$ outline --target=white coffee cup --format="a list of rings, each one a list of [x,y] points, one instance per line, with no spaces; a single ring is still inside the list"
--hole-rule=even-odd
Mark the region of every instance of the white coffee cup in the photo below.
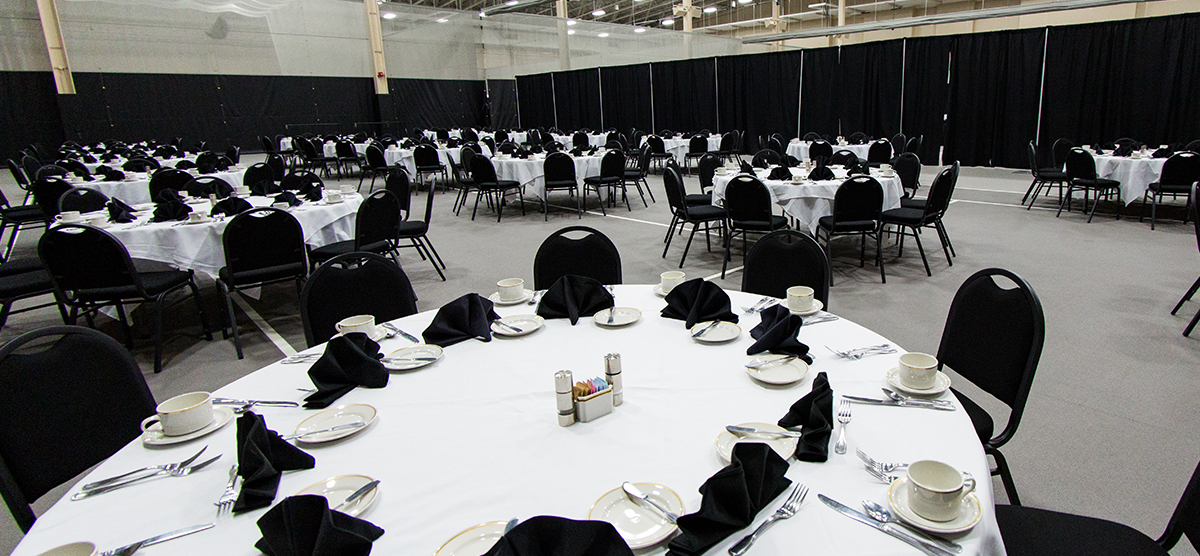
[[[188,221],[195,223],[206,221],[208,219],[208,215],[204,213],[197,211],[193,211],[188,214]]]
[[[341,192],[336,190],[329,190],[327,189],[324,194],[324,200],[328,203],[337,203],[342,202],[343,198]]]
[[[58,216],[59,216],[59,220],[65,223],[77,223],[83,221],[80,211],[61,211]]]
[[[107,226],[108,222],[108,215],[98,215],[92,216],[86,219],[86,224],[96,227],[103,227]]]
[[[95,543],[87,542],[77,542],[54,548],[48,551],[42,553],[38,556],[94,556],[97,552]]]
[[[907,471],[909,496],[908,501],[909,508],[918,515],[932,521],[944,522],[951,521],[959,515],[961,500],[975,489],[977,483],[969,473],[961,472],[948,464],[931,460],[924,460],[910,464]]]
[[[156,409],[156,415],[149,417],[142,421],[141,426],[142,430],[147,430],[154,422],[159,422],[165,436],[181,436],[200,430],[212,422],[213,416],[211,394],[204,392],[193,392],[173,397],[159,404]]]
[[[247,186],[238,186],[235,190],[237,196],[242,197],[246,197],[251,195],[251,189]]]
[[[881,164],[880,167],[881,172],[886,173],[891,173],[893,169],[893,167],[889,164]]]
[[[278,203],[273,203],[271,206],[278,209],[285,210],[289,209],[290,205],[286,202],[276,202]]]
[[[344,195],[352,194],[357,192],[357,187],[353,185],[342,185],[340,188],[340,192]]]
[[[790,310],[794,312],[805,312],[811,310],[814,299],[814,292],[813,288],[805,286],[793,286],[786,289],[787,299],[787,305]]]
[[[899,379],[901,383],[912,388],[921,389],[927,389],[933,387],[936,383],[938,361],[933,355],[915,352],[902,354],[899,359],[900,365],[900,372]]]
[[[335,327],[340,333],[345,334],[356,332],[367,334],[369,336],[376,331],[375,317],[371,315],[359,315],[348,317],[336,323]]]
[[[675,287],[683,282],[686,275],[681,271],[667,271],[660,274],[660,287],[663,293],[670,293]]]
[[[498,281],[497,284],[499,299],[505,302],[516,301],[522,298],[524,294],[524,281],[520,278],[509,278]]]

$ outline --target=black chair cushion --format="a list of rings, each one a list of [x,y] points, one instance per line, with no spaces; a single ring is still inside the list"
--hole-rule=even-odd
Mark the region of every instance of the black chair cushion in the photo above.
[[[142,280],[145,293],[150,296],[156,296],[162,293],[186,284],[190,278],[190,274],[185,271],[161,271],[157,272],[144,272],[138,273]],[[101,301],[119,299],[128,299],[141,297],[133,285],[91,289],[78,291],[78,297],[80,301]]]
[[[1147,188],[1156,192],[1172,194],[1188,194],[1190,191],[1191,184],[1163,184],[1159,182],[1153,182],[1148,185]]]
[[[1039,169],[1038,174],[1043,181],[1067,181],[1069,178],[1066,172],[1052,168],[1048,168],[1044,169]]]
[[[591,177],[584,177],[584,183],[591,185],[602,185],[617,184],[621,183],[622,179],[616,176],[593,176]]]
[[[545,181],[545,189],[565,189],[570,188],[572,189],[577,187],[577,182],[570,180],[554,180],[550,181]]]
[[[687,206],[691,206],[712,205],[712,193],[706,193],[704,194],[689,194],[685,195],[685,202]]]
[[[1106,520],[1026,507],[1003,505],[996,505],[996,518],[1007,553],[1011,556],[1040,555],[1053,554],[1057,556],[1082,555],[1094,556],[1107,554],[1124,556],[1165,555],[1169,553],[1144,534],[1128,526]]]
[[[881,215],[881,221],[888,223],[906,224],[907,225],[918,226],[922,224],[924,219],[924,209],[910,208],[903,207],[884,211]]]
[[[317,248],[310,251],[310,259],[317,261],[324,261],[340,255],[357,251],[362,251],[374,253],[384,253],[392,247],[388,241],[380,241],[359,246],[357,250],[355,249],[354,240],[345,240]]]
[[[926,208],[927,199],[921,198],[923,199],[901,199],[901,208],[908,208],[917,209],[922,211]]]
[[[223,267],[218,271],[218,276],[223,282],[237,286],[275,281],[304,275],[307,270],[302,263],[292,263],[255,269],[231,275],[227,267]]]
[[[49,274],[40,269],[35,271],[20,273],[11,273],[0,277],[0,300],[7,300],[27,296],[41,292],[49,292],[53,290],[53,286]]]
[[[837,233],[846,232],[870,232],[875,230],[877,223],[872,220],[850,221],[843,221],[837,222],[836,229],[833,226],[833,217],[832,215],[821,217],[818,221],[818,225],[825,230]]]
[[[786,227],[788,221],[784,216],[772,215],[770,222],[762,221],[733,221],[734,227],[745,230],[756,231],[770,231]]]
[[[705,205],[687,206],[687,216],[689,221],[705,221],[710,220],[723,219],[727,214],[724,208],[714,206],[710,204]]]
[[[1094,188],[1120,188],[1120,181],[1102,178],[1092,179],[1086,179],[1076,178],[1073,182],[1075,185]]]
[[[20,224],[22,223],[44,221],[46,218],[45,214],[39,206],[33,205],[22,205],[0,210],[0,218],[7,222]]]
[[[425,235],[428,231],[428,224],[422,220],[415,220],[411,221],[403,221],[399,223],[399,237],[419,237]]]
[[[11,259],[0,265],[0,277],[4,277],[38,271],[45,272],[45,269],[39,258],[33,258]]]
[[[985,444],[991,439],[994,433],[994,420],[985,410],[969,398],[951,387],[951,390],[960,402],[971,421],[981,442]]]
[[[518,181],[512,180],[499,180],[495,182],[482,182],[475,185],[481,189],[513,189],[521,187]]]

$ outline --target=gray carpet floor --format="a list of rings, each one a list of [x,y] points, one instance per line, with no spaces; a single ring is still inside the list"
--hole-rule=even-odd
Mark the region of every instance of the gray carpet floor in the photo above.
[[[1136,218],[1141,203],[1130,205],[1119,222],[1113,217],[1115,204],[1104,204],[1090,225],[1078,211],[1055,217],[1056,198],[1043,197],[1030,212],[1018,204],[1029,182],[1029,172],[1005,169],[964,168],[945,222],[958,254],[949,267],[933,233],[924,233],[932,276],[928,277],[910,239],[901,257],[893,244],[883,250],[889,282],[882,284],[876,266],[859,267],[857,241],[849,238],[834,242],[831,311],[879,332],[907,350],[935,353],[953,294],[966,278],[982,268],[1003,267],[1023,276],[1039,294],[1046,315],[1046,343],[1020,430],[1005,450],[1024,504],[1116,520],[1156,537],[1161,534],[1200,455],[1200,403],[1200,330],[1187,339],[1180,332],[1200,307],[1200,296],[1172,317],[1168,312],[1200,273],[1200,258],[1192,224],[1182,224],[1182,201],[1168,208],[1154,231]],[[445,283],[413,250],[404,250],[402,264],[416,289],[420,310],[434,309],[466,292],[491,293],[496,279],[518,275],[531,282],[533,257],[540,242],[555,229],[581,223],[606,233],[620,249],[625,283],[656,283],[660,272],[677,267],[684,243],[677,237],[664,260],[662,241],[670,216],[660,175],[649,178],[657,202],[645,207],[635,193],[632,212],[622,206],[601,217],[594,197],[591,211],[578,220],[566,194],[554,194],[548,223],[533,202],[524,217],[514,205],[505,210],[502,223],[483,207],[475,220],[451,213],[454,194],[437,194],[430,236],[448,267]],[[157,400],[187,391],[216,389],[283,356],[280,350],[243,310],[237,311],[247,358],[238,361],[231,340],[202,341],[191,303],[178,305],[168,315],[164,373],[152,374],[153,343],[141,309],[133,314],[140,337],[135,352]],[[295,291],[287,284],[265,288],[260,299],[247,302],[254,315],[296,350],[305,347]],[[740,271],[719,279],[723,252],[716,246],[708,253],[699,233],[683,269],[691,277],[713,277],[726,289],[740,288]],[[37,328],[60,323],[56,310],[48,309],[13,316],[0,333],[0,343]],[[214,323],[224,313],[212,279],[201,277],[203,303]],[[22,535],[8,516],[0,517],[0,550],[11,551]],[[22,233],[15,256],[34,256],[38,230]],[[0,184],[9,199],[19,203],[24,195],[6,174]],[[45,496],[34,508],[40,513],[63,494],[65,486]],[[1001,424],[1008,419],[1002,403],[984,403]],[[962,379],[954,383],[978,401],[986,398]],[[120,338],[115,322],[103,321],[99,328]],[[1196,554],[1186,540],[1173,553]],[[424,208],[424,192],[414,201],[418,218]],[[936,169],[926,168],[921,183],[930,184]],[[996,479],[997,502],[1005,502],[1002,485]],[[699,189],[695,178],[687,178],[689,190]],[[731,269],[743,255],[737,247]]]

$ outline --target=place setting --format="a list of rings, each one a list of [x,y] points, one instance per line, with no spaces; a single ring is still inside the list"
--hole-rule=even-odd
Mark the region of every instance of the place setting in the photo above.
[[[141,425],[142,430],[141,439],[145,446],[167,446],[186,442],[197,439],[212,433],[226,425],[235,415],[234,407],[214,406],[212,395],[206,392],[193,392],[173,397],[157,405],[156,415],[145,418]]]
[[[876,479],[888,484],[887,507],[871,500],[863,500],[864,509],[872,519],[885,523],[897,523],[926,543],[932,543],[939,549],[955,553],[961,552],[961,547],[955,542],[936,535],[963,533],[973,528],[983,515],[980,501],[974,493],[976,482],[970,473],[960,471],[945,462],[925,460],[908,463],[883,463],[875,460],[861,450],[857,450],[857,456],[863,462],[865,470]]]
[[[739,317],[732,312],[730,297],[717,284],[698,278],[679,283],[675,281],[684,279],[681,272],[678,276],[672,275],[662,279],[670,291],[665,297],[667,305],[660,312],[661,317],[684,321],[692,340],[704,344],[722,344],[734,341],[741,336],[742,330],[738,325]]]
[[[886,383],[900,392],[885,387],[880,389],[884,395],[883,399],[852,395],[842,395],[847,400],[854,403],[873,405],[922,408],[946,411],[955,411],[956,407],[951,400],[936,398],[949,389],[950,383],[949,377],[938,369],[938,362],[936,358],[927,354],[912,352],[899,356],[899,366],[887,372]]]
[[[507,278],[497,282],[497,291],[487,297],[496,305],[505,306],[514,305],[531,300],[535,292],[524,287],[524,280],[520,278]]]

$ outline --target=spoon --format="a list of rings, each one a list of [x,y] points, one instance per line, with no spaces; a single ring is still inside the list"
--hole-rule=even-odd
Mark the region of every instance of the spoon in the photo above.
[[[946,400],[919,398],[912,398],[903,396],[887,388],[882,388],[882,391],[891,399],[898,402],[914,401],[925,402],[940,406],[953,407],[953,403]]]
[[[955,553],[961,553],[962,546],[950,540],[930,534],[911,526],[896,516],[892,515],[890,511],[874,501],[867,500],[863,500],[862,504],[866,512],[871,518],[884,523],[893,523],[901,526],[924,542],[936,545],[940,548]]]

